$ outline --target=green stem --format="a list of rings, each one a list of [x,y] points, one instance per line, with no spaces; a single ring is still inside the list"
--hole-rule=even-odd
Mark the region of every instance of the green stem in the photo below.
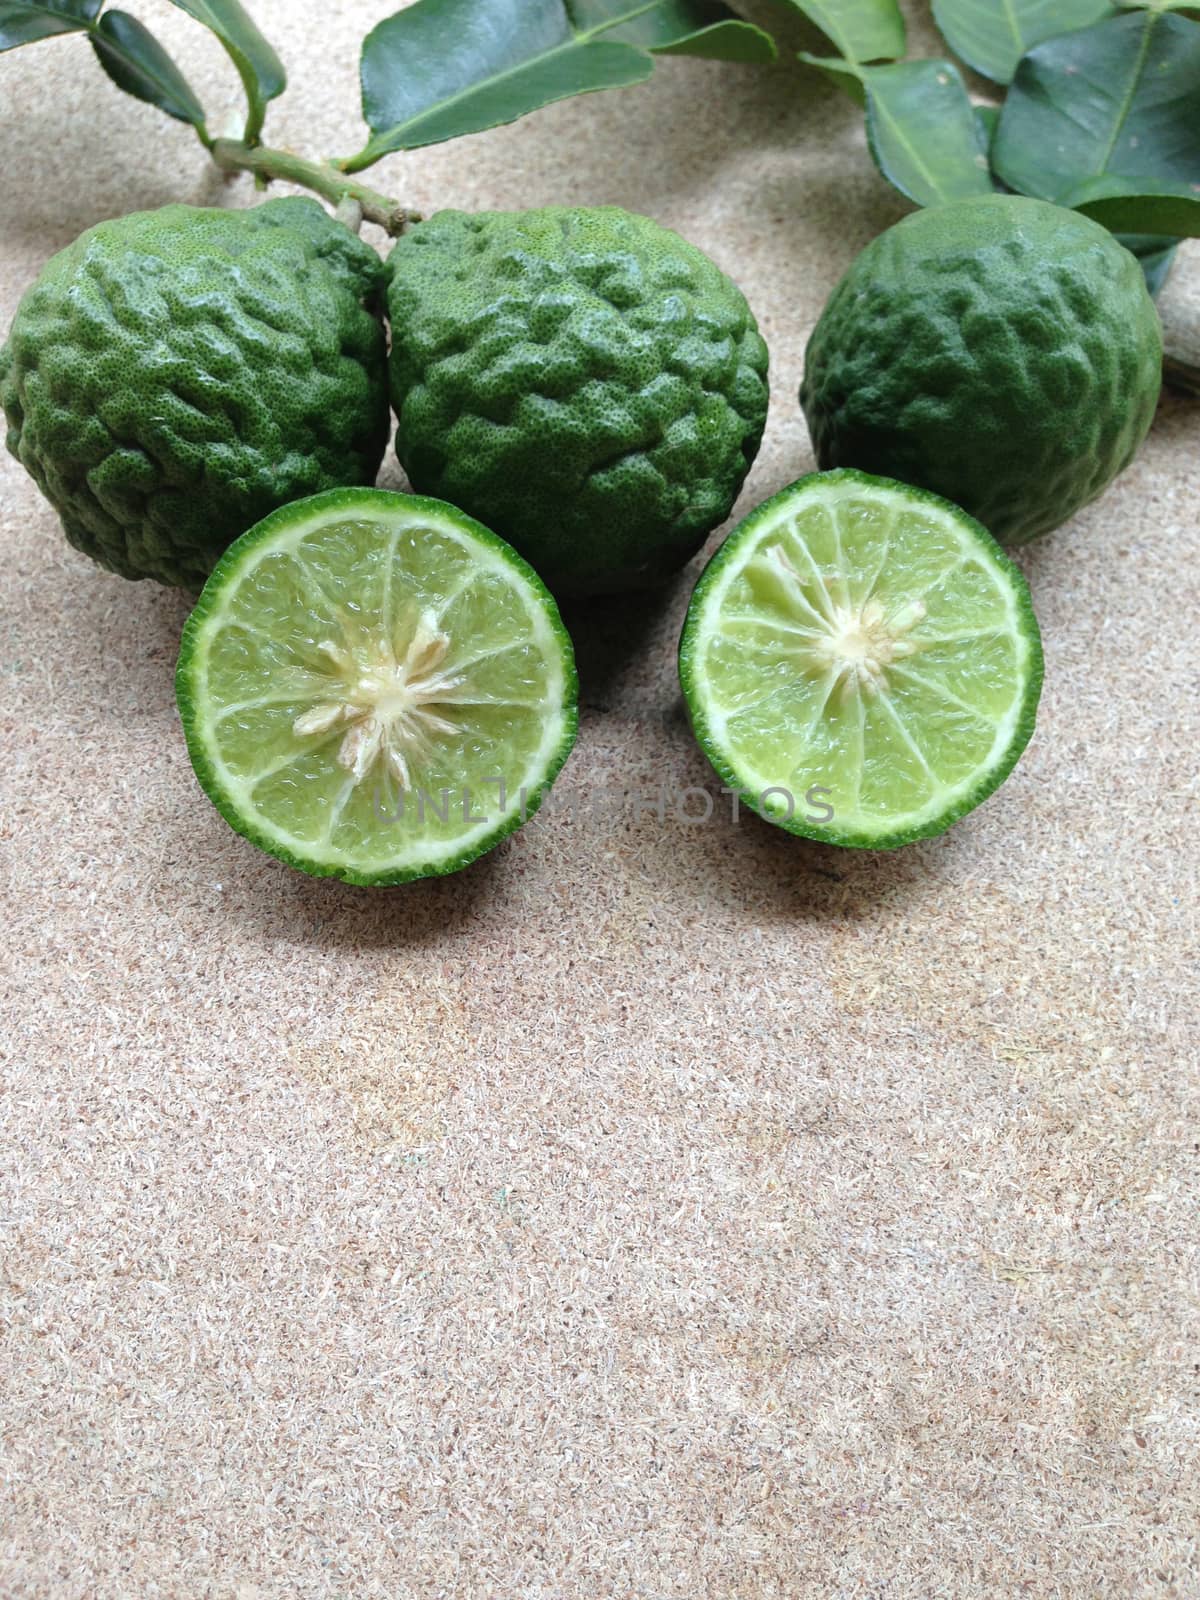
[[[363,150],[352,156],[339,159],[334,162],[338,170],[348,173],[361,171],[377,162],[381,158],[381,154],[375,154],[370,141]]]
[[[266,104],[258,93],[257,86],[250,69],[244,71],[239,67],[247,99],[248,113],[242,140],[247,146],[254,147],[260,144],[266,109]]]
[[[400,235],[408,223],[421,220],[419,215],[393,199],[356,181],[327,163],[311,161],[289,152],[262,146],[251,147],[245,140],[216,139],[211,146],[212,159],[225,172],[246,171],[267,182],[276,180],[289,182],[309,189],[337,207],[347,197],[360,205],[364,219],[382,227],[392,236]]]

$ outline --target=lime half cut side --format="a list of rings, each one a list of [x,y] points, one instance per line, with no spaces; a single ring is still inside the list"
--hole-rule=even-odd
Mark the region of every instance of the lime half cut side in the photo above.
[[[1032,734],[1043,675],[1040,636],[1027,584],[1019,570],[979,524],[942,498],[884,479],[845,469],[806,477],[763,504],[736,528],[705,568],[692,598],[680,646],[680,677],[698,741],[722,779],[764,817],[798,834],[845,846],[888,848],[938,834],[992,793],[1012,769]]]
[[[176,690],[189,752],[200,783],[231,826],[261,848],[307,873],[367,885],[392,884],[457,870],[491,848],[534,812],[568,755],[577,726],[577,681],[571,646],[553,599],[531,567],[500,539],[472,519],[439,501],[365,488],[324,493],[275,512],[236,541],[220,559],[184,629]]]

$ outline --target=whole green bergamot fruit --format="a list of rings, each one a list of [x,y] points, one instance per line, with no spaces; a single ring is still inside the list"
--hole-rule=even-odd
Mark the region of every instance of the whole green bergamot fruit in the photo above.
[[[8,421],[8,445],[59,513],[69,542],[113,572],[198,589],[227,545],[271,511],[315,491],[373,482],[386,446],[389,420],[382,307],[383,267],[376,253],[310,199],[278,199],[241,213],[173,205],[99,224],[51,259],[21,302],[0,359],[0,400]]]
[[[821,468],[852,467],[935,491],[965,509],[1002,541],[1016,545],[1056,528],[1094,498],[1129,464],[1151,425],[1161,384],[1161,329],[1138,262],[1106,229],[1077,213],[1034,199],[996,194],[920,211],[881,234],[856,259],[829,301],[809,343],[801,399]]]
[[[743,293],[700,250],[648,218],[616,208],[549,208],[511,213],[441,212],[404,235],[390,257],[391,390],[398,421],[396,451],[415,489],[450,501],[487,523],[520,551],[558,593],[608,593],[657,581],[685,562],[730,511],[759,446],[768,405],[766,348]]]

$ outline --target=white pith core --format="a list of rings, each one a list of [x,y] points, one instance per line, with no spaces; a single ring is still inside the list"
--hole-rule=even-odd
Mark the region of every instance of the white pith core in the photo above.
[[[390,639],[351,634],[349,649],[326,639],[317,646],[331,664],[329,697],[295,719],[292,730],[299,738],[323,736],[339,724],[347,725],[336,760],[359,783],[379,760],[403,789],[412,787],[412,766],[428,748],[430,734],[454,734],[455,727],[434,709],[448,702],[464,681],[463,675],[441,670],[452,645],[432,609],[421,612],[406,646],[398,649]]]
[[[820,675],[831,674],[831,694],[847,698],[858,692],[873,697],[886,687],[889,667],[893,662],[914,655],[922,645],[907,635],[926,616],[926,604],[918,598],[889,615],[880,601],[870,596],[860,605],[836,599],[830,594],[826,613],[816,624],[803,630],[803,641],[797,653]],[[791,576],[800,579],[781,545],[774,545],[766,554]]]

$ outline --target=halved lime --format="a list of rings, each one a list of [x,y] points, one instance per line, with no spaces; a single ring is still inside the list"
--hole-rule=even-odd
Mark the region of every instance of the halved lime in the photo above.
[[[724,782],[764,817],[798,834],[845,846],[888,848],[940,833],[991,794],[1009,773],[1032,735],[1042,678],[1041,640],[1027,584],[1018,569],[980,525],[946,500],[892,481],[845,469],[806,477],[761,505],[734,530],[706,567],[693,593],[680,645],[680,675],[697,739]]]
[[[569,753],[577,726],[577,681],[571,645],[552,597],[530,566],[506,544],[468,516],[437,500],[366,489],[327,492],[276,511],[236,541],[217,564],[184,630],[177,676],[177,695],[189,752],[201,785],[232,827],[259,847],[307,873],[359,884],[390,884],[458,870],[499,842],[535,811]]]

